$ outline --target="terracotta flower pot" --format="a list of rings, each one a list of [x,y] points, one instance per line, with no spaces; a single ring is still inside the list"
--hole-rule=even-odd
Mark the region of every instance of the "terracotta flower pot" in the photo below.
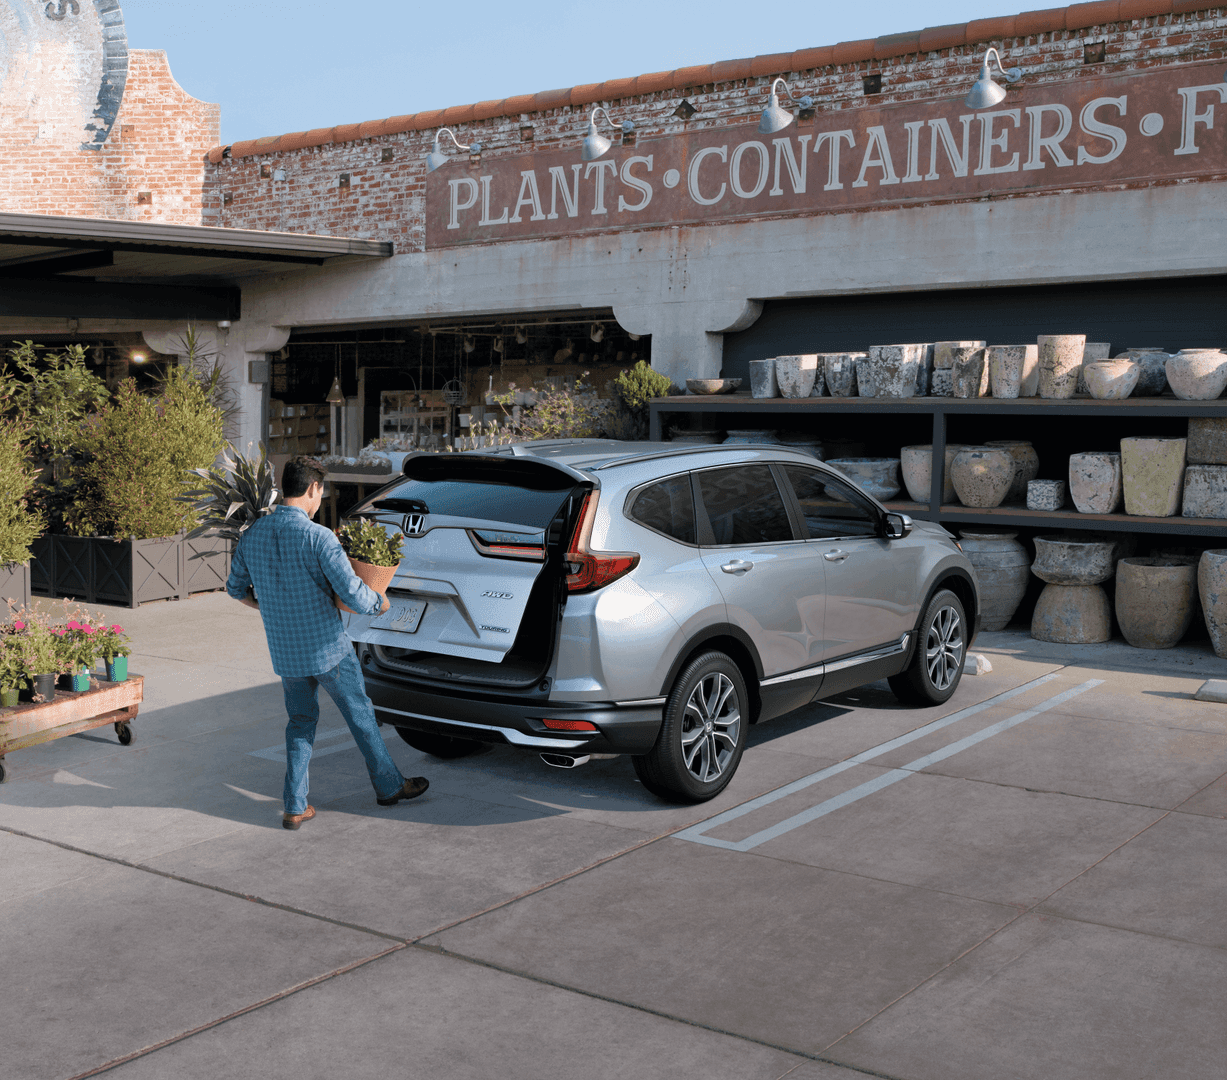
[[[384,595],[397,570],[398,566],[378,566],[349,558],[350,564],[355,574],[366,584],[376,592]],[[354,613],[352,609],[348,608],[339,597],[335,599],[336,607],[343,611]]]

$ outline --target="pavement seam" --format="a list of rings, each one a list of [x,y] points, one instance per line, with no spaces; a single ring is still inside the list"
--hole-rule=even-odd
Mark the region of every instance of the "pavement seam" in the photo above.
[[[83,1080],[109,1071],[221,1025],[329,980],[346,974],[366,965],[407,948],[406,944],[398,943],[380,952],[301,982],[225,1015],[155,1043],[72,1076],[67,1080]]]
[[[450,950],[442,946],[424,943],[419,939],[411,944],[411,948],[501,973],[638,1012],[774,1050],[807,1060],[829,1064],[883,1080],[903,1080],[897,1076],[846,1063],[833,1058],[762,1039],[633,1002],[554,980],[547,977]]]
[[[888,1003],[872,1015],[846,1032],[824,1049],[829,1049],[872,1022],[901,1001],[915,992],[1029,914],[1033,913],[1057,893],[1096,867],[1168,816],[1171,811],[1166,811],[1158,818],[1126,839],[1035,903],[1031,905],[944,964],[936,971]],[[1088,925],[1107,925],[1092,923],[1088,920],[1067,920],[1083,922]],[[1064,918],[1058,915],[1047,915],[1048,918]]]

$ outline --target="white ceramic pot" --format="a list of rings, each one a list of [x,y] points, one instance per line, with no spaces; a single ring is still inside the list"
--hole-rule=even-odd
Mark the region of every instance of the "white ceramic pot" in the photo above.
[[[954,458],[951,469],[953,484],[960,502],[965,506],[979,508],[990,508],[999,506],[1004,500],[1011,486],[1015,470],[1015,461],[1006,449],[984,446],[965,447]]]
[[[1035,353],[1035,346],[1017,345],[996,345],[986,347],[985,354],[988,362],[990,377],[990,391],[993,398],[1013,399],[1020,397],[1026,365],[1028,350]]]
[[[1177,398],[1184,400],[1211,400],[1219,397],[1227,386],[1227,355],[1216,349],[1183,349],[1165,363],[1167,381]]]
[[[915,396],[929,348],[928,344],[899,344],[870,346],[868,354],[872,370],[876,397],[909,398]]]
[[[1084,335],[1041,335],[1037,338],[1039,370],[1039,396],[1048,399],[1067,399],[1075,394],[1086,339]]]
[[[1026,593],[1029,581],[1031,560],[1025,548],[1017,540],[1017,532],[985,529],[962,529],[960,546],[974,568],[982,605],[982,629],[988,631],[1002,630],[1008,625]]]
[[[775,359],[776,379],[780,395],[785,398],[805,398],[810,396],[815,384],[818,358],[816,354],[781,355]]]
[[[985,445],[1006,450],[1015,461],[1014,478],[1004,500],[1008,503],[1021,502],[1026,499],[1028,484],[1038,476],[1039,468],[1039,458],[1031,442],[1023,440],[990,440]]]
[[[1129,397],[1137,384],[1142,372],[1141,365],[1131,360],[1118,360],[1099,361],[1085,364],[1083,369],[1086,382],[1091,397],[1097,400],[1117,400]]]
[[[867,355],[863,353],[825,353],[824,362],[827,387],[832,397],[846,397],[857,396],[857,360]]]
[[[1069,462],[1069,492],[1078,512],[1086,514],[1103,514],[1114,513],[1120,507],[1122,488],[1121,455],[1116,452],[1087,452],[1071,455]]]
[[[1211,549],[1203,552],[1199,560],[1197,578],[1199,595],[1203,613],[1215,652],[1218,657],[1227,659],[1227,549]]]
[[[977,349],[961,349],[951,350],[954,354],[953,381],[953,396],[957,398],[970,399],[980,398],[988,396],[990,385],[990,374],[985,348]]]
[[[779,392],[776,374],[776,362],[775,358],[749,361],[750,380],[752,397],[757,398],[773,398],[779,396]]]

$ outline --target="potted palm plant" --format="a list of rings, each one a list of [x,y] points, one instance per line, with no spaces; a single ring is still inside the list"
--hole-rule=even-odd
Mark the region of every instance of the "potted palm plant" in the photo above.
[[[179,500],[191,504],[199,520],[198,526],[187,534],[188,541],[209,534],[236,544],[249,527],[263,516],[272,512],[279,497],[272,465],[268,458],[265,446],[261,443],[259,459],[254,459],[235,452],[230,445],[223,454],[220,467],[193,469],[193,473],[204,481],[203,485],[182,495]]]
[[[363,582],[380,594],[384,594],[396,572],[402,553],[403,534],[390,532],[377,522],[356,519],[341,526],[336,533],[355,573]],[[343,611],[352,612],[338,597],[335,604]]]

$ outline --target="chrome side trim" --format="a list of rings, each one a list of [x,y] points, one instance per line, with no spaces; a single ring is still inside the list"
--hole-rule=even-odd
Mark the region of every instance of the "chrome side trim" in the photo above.
[[[509,742],[515,745],[547,750],[577,749],[586,745],[586,740],[574,740],[547,738],[528,735],[515,729],[466,722],[380,706],[376,706],[377,711],[437,722],[469,729],[501,733]]]
[[[619,707],[644,707],[662,705],[666,702],[667,698],[662,696],[653,698],[621,701],[615,701],[614,704]]]
[[[900,640],[896,643],[835,661],[826,666],[827,673],[843,670],[863,664],[901,654],[906,651],[911,636],[910,632],[902,635]]]
[[[790,673],[769,678],[762,681],[759,687],[769,687],[823,675],[826,669],[821,663],[814,666]]]

